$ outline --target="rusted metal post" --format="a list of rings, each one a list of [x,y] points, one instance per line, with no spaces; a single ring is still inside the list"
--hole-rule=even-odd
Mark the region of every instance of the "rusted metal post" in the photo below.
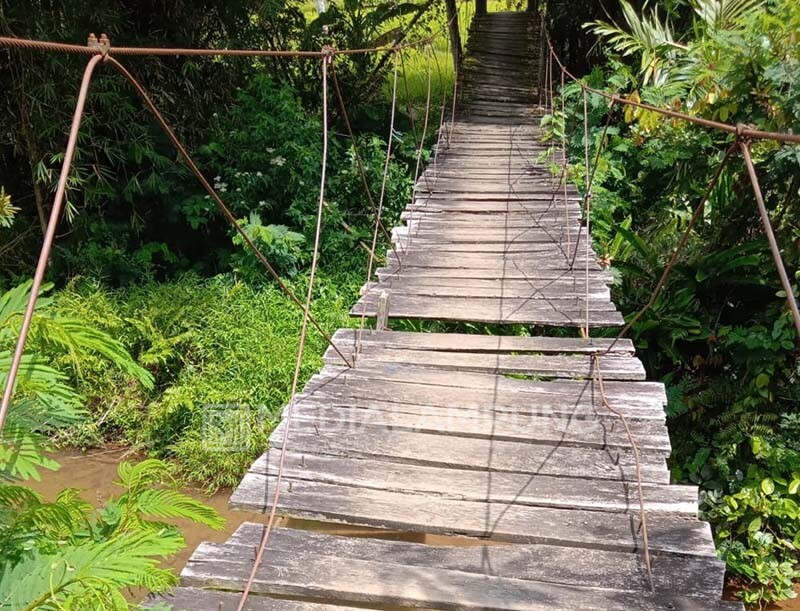
[[[0,406],[0,433],[5,423],[13,394],[17,375],[20,367],[35,308],[48,263],[58,223],[61,216],[70,172],[86,100],[93,73],[98,63],[104,60],[105,55],[99,54],[91,57],[85,68],[77,100],[53,205],[33,279],[30,294],[7,377]]]
[[[739,145],[752,185],[761,219],[770,248],[774,262],[784,290],[788,304],[792,313],[797,332],[798,340],[800,340],[800,311],[780,252],[763,196],[750,152],[749,143],[745,140],[740,140]]]

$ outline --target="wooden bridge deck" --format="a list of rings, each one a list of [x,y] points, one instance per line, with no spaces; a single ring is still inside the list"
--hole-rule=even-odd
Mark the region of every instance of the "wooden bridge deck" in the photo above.
[[[246,610],[320,611],[397,606],[433,609],[689,611],[740,610],[742,605],[720,601],[725,566],[717,560],[709,526],[697,518],[697,488],[671,485],[665,459],[671,450],[664,416],[665,392],[661,384],[649,382],[629,340],[620,341],[600,360],[606,400],[625,417],[640,449],[654,592],[650,590],[642,558],[636,462],[622,421],[601,401],[591,355],[610,347],[609,340],[367,331],[339,330],[333,339],[343,354],[357,354],[356,368],[346,368],[330,349],[323,368],[296,398],[289,437],[285,442],[285,421],[273,432],[269,451],[256,461],[231,499],[233,507],[264,511],[272,505],[279,453],[286,451],[279,514],[292,520],[272,532]],[[395,234],[399,259],[391,255],[352,313],[375,316],[379,294],[388,292],[390,317],[575,327],[584,322],[587,293],[593,326],[619,325],[623,319],[609,298],[609,274],[600,268],[592,251],[587,288],[584,242],[579,243],[574,268],[568,264],[581,227],[577,193],[569,187],[570,208],[563,209],[563,189],[539,160],[542,149],[534,116],[534,66],[527,61],[539,48],[533,19],[524,13],[501,13],[478,18],[473,26],[464,92],[468,102],[458,122],[448,126],[449,146],[423,176]],[[166,599],[178,610],[234,610],[250,571],[264,527],[247,523],[224,544],[202,543],[181,574],[181,587]]]

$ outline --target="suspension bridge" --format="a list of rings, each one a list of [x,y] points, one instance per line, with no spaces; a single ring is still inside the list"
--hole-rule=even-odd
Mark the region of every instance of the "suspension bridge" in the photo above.
[[[115,57],[147,55],[303,57],[321,62],[324,148],[327,152],[329,75],[355,147],[333,61],[340,55],[377,52],[394,58],[392,130],[397,99],[398,57],[406,48],[428,46],[436,36],[369,49],[304,51],[111,47],[108,37],[90,37],[88,46],[0,37],[0,46],[88,55],[52,210],[0,407],[2,429],[56,232],[92,75],[100,66],[110,66],[128,81],[224,216],[304,315],[290,400],[265,452],[253,465],[231,497],[232,506],[269,515],[262,523],[244,523],[225,544],[203,543],[192,554],[173,593],[151,600],[189,611],[333,611],[406,607],[447,610],[742,611],[742,604],[722,601],[725,565],[717,559],[709,525],[698,519],[698,488],[670,484],[664,385],[649,381],[626,333],[644,309],[625,322],[610,296],[611,275],[599,263],[591,245],[590,211],[593,169],[588,171],[583,196],[567,180],[565,140],[560,151],[544,142],[539,117],[553,110],[555,75],[578,82],[584,92],[607,97],[610,105],[632,105],[736,137],[696,208],[645,309],[653,305],[730,157],[738,150],[745,163],[774,261],[800,336],[800,312],[774,236],[748,145],[754,138],[799,144],[800,137],[715,122],[596,90],[579,81],[560,62],[535,11],[486,13],[486,2],[478,0],[450,111],[442,103],[434,161],[420,174],[420,146],[413,197],[391,233],[382,223],[385,189],[376,200],[365,190],[376,219],[366,283],[352,313],[362,324],[328,335],[310,313],[325,200],[326,153],[323,157],[314,252],[305,301],[292,293],[219,197],[139,80]],[[391,319],[525,326],[548,331],[539,337],[390,331]],[[299,389],[300,366],[309,325],[329,340],[324,368]],[[445,1],[453,50],[460,50],[456,3]],[[383,266],[374,268],[379,230],[392,242]],[[615,339],[592,338],[592,330],[624,326]],[[430,75],[422,141],[430,124]],[[586,167],[592,166],[586,136]]]
[[[164,599],[176,609],[277,611],[412,607],[431,609],[727,611],[744,607],[721,599],[725,566],[716,557],[710,526],[698,519],[698,489],[670,484],[665,458],[671,453],[664,412],[666,397],[663,384],[649,382],[629,340],[591,339],[590,329],[624,324],[609,294],[610,274],[601,268],[589,242],[577,190],[551,171],[552,164],[565,166],[564,154],[547,155],[539,126],[542,41],[538,15],[512,12],[476,15],[471,27],[457,115],[442,125],[436,158],[419,177],[385,263],[369,279],[351,314],[376,320],[376,330],[341,329],[333,337],[323,367],[292,400],[271,437],[269,450],[254,463],[230,500],[233,507],[270,513],[268,524],[245,523],[225,544],[201,543],[181,573],[181,586]],[[387,321],[392,318],[581,328],[583,338],[495,336],[389,331]]]

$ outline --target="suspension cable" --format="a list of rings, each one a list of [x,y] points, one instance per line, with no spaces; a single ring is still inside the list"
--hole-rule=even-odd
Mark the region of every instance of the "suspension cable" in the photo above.
[[[334,55],[360,55],[384,52],[391,54],[396,48],[411,48],[423,46],[435,40],[444,28],[449,27],[451,20],[438,30],[427,36],[407,42],[402,42],[409,31],[433,4],[430,0],[412,19],[394,44],[379,45],[371,47],[336,50],[313,51],[289,49],[272,50],[268,49],[224,49],[202,48],[182,48],[111,46],[107,36],[103,35],[98,39],[91,37],[96,43],[86,46],[57,42],[5,36],[0,36],[0,47],[83,55],[158,56],[230,57],[276,57],[299,58],[322,58]]]
[[[594,162],[590,170],[589,161],[589,145],[588,122],[587,91],[583,90],[584,106],[584,126],[586,177],[584,199],[584,208],[587,208],[590,204],[588,200],[593,197],[593,188],[595,176],[598,168],[601,155],[604,149],[608,131],[612,120],[612,112],[616,101],[612,100],[609,106],[605,122],[594,158]],[[570,269],[573,268],[577,254],[578,246],[583,230],[583,223],[579,228],[575,248],[570,263]],[[587,239],[591,238],[587,230]]]
[[[11,363],[6,379],[0,409],[0,431],[1,433],[10,407],[17,376],[21,363],[34,312],[50,257],[58,223],[60,219],[66,194],[67,184],[74,156],[90,84],[96,67],[103,58],[99,54],[89,59],[84,71],[74,112],[54,200],[33,279],[31,289]]]
[[[333,53],[327,53],[322,60],[323,145],[319,198],[318,203],[314,246],[310,273],[303,313],[303,319],[295,367],[293,376],[290,400],[284,416],[284,430],[272,503],[268,520],[260,542],[252,568],[237,607],[237,611],[243,611],[258,570],[261,564],[276,517],[280,496],[293,411],[296,400],[307,332],[308,323],[311,319],[310,312],[314,282],[318,262],[325,193],[328,145],[328,67],[333,59]]]
[[[358,144],[351,124],[342,92],[338,80],[337,73],[335,67],[335,60],[330,65],[330,72],[341,115],[353,147],[354,157],[361,181],[363,185],[368,202],[373,213],[377,219],[378,213],[377,208],[361,157]],[[381,219],[378,222],[381,231],[397,257],[397,253],[390,233]],[[374,257],[374,250],[365,245],[365,249]]]
[[[563,186],[563,195],[567,242],[567,251],[571,250],[571,229],[568,196],[568,182],[566,178],[567,157],[566,118],[565,97],[563,93],[565,81],[565,76],[561,72],[561,114],[563,122],[563,126],[561,130],[561,145],[562,159],[560,164],[562,168],[561,175],[559,179],[559,186]]]
[[[393,63],[393,80],[390,122],[380,195],[378,203],[375,225],[373,233],[371,250],[373,254],[377,246],[378,229],[384,206],[388,173],[391,159],[397,100],[398,70],[398,56],[401,51],[397,48]],[[360,319],[360,323],[354,357],[354,363],[361,351],[362,339],[366,316],[366,299],[367,295],[365,291],[365,300]],[[374,262],[374,258],[370,256],[367,267],[366,284],[368,286],[372,276]]]
[[[591,221],[591,182],[593,178],[593,173],[591,179],[589,173],[589,146],[588,107],[587,93],[583,90],[584,138],[584,147],[586,170],[585,172],[586,178],[584,204],[585,212],[585,221],[587,237],[585,241],[586,245],[585,262],[585,337],[589,339],[590,335],[589,278],[589,266],[591,235],[591,229],[590,225]],[[576,240],[575,255],[578,249],[579,240]],[[570,269],[574,264],[575,254],[573,259],[570,264]],[[599,152],[601,147],[597,147]]]
[[[771,253],[786,296],[787,302],[792,313],[798,338],[800,341],[800,311],[795,297],[793,288],[787,274],[785,267],[764,200],[757,175],[751,155],[749,143],[746,139],[739,139],[738,143],[747,169],[754,193],[762,223],[770,248]]]
[[[626,418],[623,413],[611,405],[606,395],[600,363],[600,356],[597,352],[592,355],[593,377],[600,393],[601,402],[603,406],[617,416],[623,426],[634,456],[636,470],[637,492],[639,508],[640,527],[642,538],[642,551],[644,564],[651,593],[655,590],[654,585],[647,524],[643,486],[643,481],[640,451]]]

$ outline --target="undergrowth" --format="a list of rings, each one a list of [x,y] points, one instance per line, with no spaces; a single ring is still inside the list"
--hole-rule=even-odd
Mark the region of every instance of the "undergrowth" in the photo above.
[[[57,294],[55,306],[62,314],[81,317],[121,341],[138,362],[154,374],[155,387],[148,392],[124,374],[108,368],[100,358],[85,358],[74,372],[79,391],[86,397],[89,416],[86,422],[60,435],[60,444],[88,447],[112,443],[131,444],[158,458],[169,458],[187,481],[213,491],[220,487],[236,485],[253,460],[267,445],[267,440],[290,393],[303,313],[274,285],[257,285],[240,282],[228,274],[208,279],[188,275],[174,281],[112,290],[94,281],[78,278]],[[312,314],[328,332],[354,323],[347,315],[364,277],[355,268],[318,275]],[[309,327],[301,373],[301,384],[321,367],[321,357],[327,344],[318,332]],[[218,438],[218,431],[225,419],[249,423],[235,429],[233,437]],[[305,278],[298,278],[291,284],[296,294],[304,294]]]

